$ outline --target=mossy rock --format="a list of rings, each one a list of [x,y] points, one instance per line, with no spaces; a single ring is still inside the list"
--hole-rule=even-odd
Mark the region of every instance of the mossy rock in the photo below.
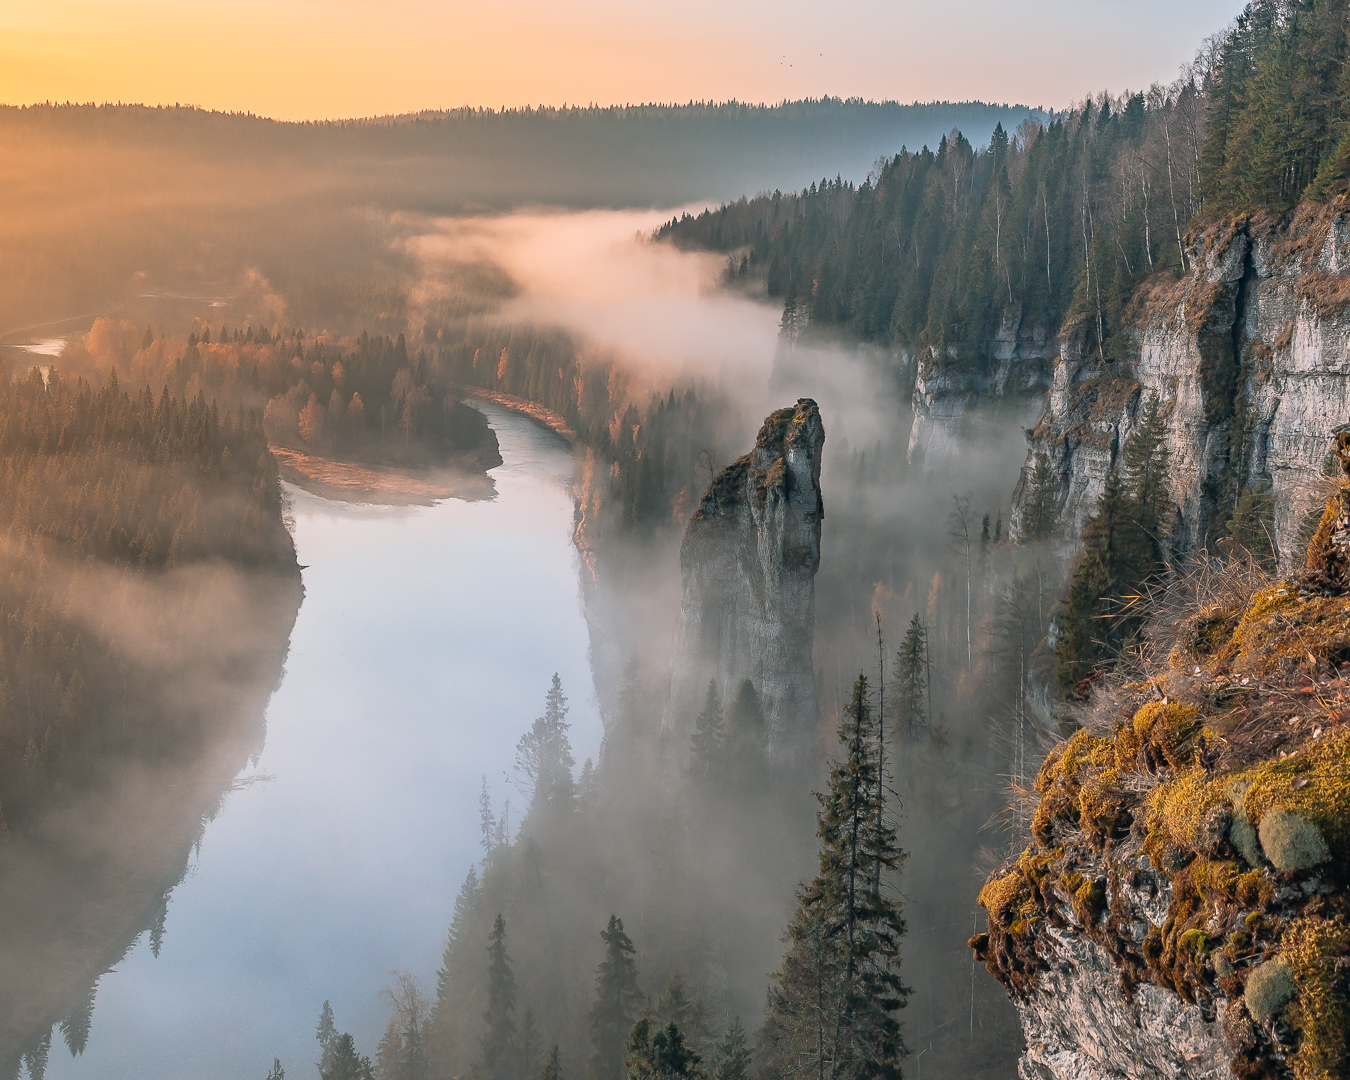
[[[1267,1024],[1282,1012],[1293,997],[1296,990],[1293,970],[1288,961],[1280,956],[1264,963],[1251,971],[1244,992],[1244,1001],[1249,1012],[1258,1023]]]
[[[1261,820],[1259,830],[1260,843],[1271,863],[1283,873],[1309,869],[1330,859],[1330,851],[1323,836],[1317,828],[1300,816],[1284,809],[1276,808],[1267,812]]]
[[[1281,951],[1282,959],[1291,970],[1296,992],[1295,1000],[1287,1011],[1287,1018],[1300,1033],[1297,1048],[1290,1063],[1297,1080],[1307,1080],[1344,1075],[1346,1058],[1350,1053],[1350,1000],[1340,966],[1350,948],[1350,928],[1343,917],[1331,919],[1313,917],[1296,920],[1284,935]]]

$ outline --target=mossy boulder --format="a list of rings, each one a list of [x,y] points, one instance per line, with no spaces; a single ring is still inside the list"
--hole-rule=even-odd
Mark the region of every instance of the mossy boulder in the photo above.
[[[1249,1013],[1258,1023],[1267,1024],[1281,1013],[1294,995],[1296,989],[1293,970],[1287,960],[1278,957],[1264,963],[1252,970],[1244,990],[1243,999]]]

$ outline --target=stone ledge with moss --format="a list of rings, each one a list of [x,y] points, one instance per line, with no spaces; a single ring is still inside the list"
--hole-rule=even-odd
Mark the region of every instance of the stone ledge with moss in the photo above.
[[[970,941],[977,955],[1007,988],[1020,1012],[1027,1041],[1022,1076],[1082,1080],[1112,1077],[1350,1078],[1350,655],[1350,583],[1345,556],[1350,483],[1331,496],[1301,577],[1277,582],[1232,566],[1210,582],[1209,601],[1168,625],[1138,680],[1100,691],[1079,732],[1049,753],[1034,784],[1038,801],[1026,850],[989,880],[980,894],[990,928]]]

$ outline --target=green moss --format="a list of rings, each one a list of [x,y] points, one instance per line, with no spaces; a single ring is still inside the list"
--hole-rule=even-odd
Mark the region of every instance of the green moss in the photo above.
[[[1278,957],[1262,964],[1253,970],[1248,978],[1244,993],[1244,1001],[1250,1014],[1260,1024],[1268,1023],[1281,1013],[1293,996],[1296,989],[1293,970],[1287,960]]]
[[[1296,999],[1288,1011],[1288,1018],[1301,1035],[1290,1063],[1297,1080],[1312,1080],[1345,1075],[1347,1059],[1350,1055],[1350,1007],[1342,966],[1346,953],[1350,951],[1350,928],[1344,918],[1326,919],[1313,917],[1298,920],[1290,926],[1283,939],[1282,958],[1289,968],[1296,991]]]
[[[1087,927],[1094,926],[1106,909],[1106,882],[1102,877],[1082,883],[1074,892],[1073,909],[1080,924]]]

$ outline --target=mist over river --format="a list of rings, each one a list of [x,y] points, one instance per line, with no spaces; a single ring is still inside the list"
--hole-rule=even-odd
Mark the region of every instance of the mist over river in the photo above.
[[[386,1008],[378,996],[394,968],[411,970],[434,996],[436,971],[457,890],[471,864],[481,857],[478,800],[484,774],[500,813],[517,739],[538,713],[555,670],[569,696],[577,761],[597,755],[601,732],[588,659],[572,534],[571,449],[528,419],[482,404],[497,434],[504,464],[493,471],[496,499],[396,509],[331,502],[292,488],[295,540],[307,593],[291,638],[285,676],[268,709],[266,749],[245,775],[273,777],[231,793],[205,834],[187,877],[170,897],[162,947],[156,959],[147,934],[99,985],[90,1038],[83,1056],[73,1059],[59,1042],[52,1048],[48,1078],[261,1078],[277,1056],[293,1077],[308,1075],[319,1055],[313,1032],[323,1001],[331,1000],[339,1025],[371,1053],[385,1026]]]

